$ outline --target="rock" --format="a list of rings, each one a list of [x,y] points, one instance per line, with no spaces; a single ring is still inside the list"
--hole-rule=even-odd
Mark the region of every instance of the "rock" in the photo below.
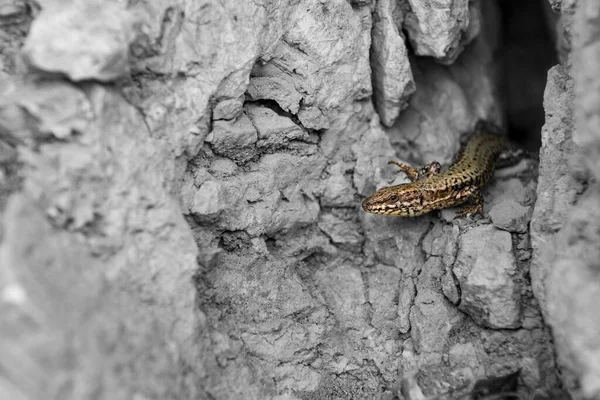
[[[320,287],[324,298],[327,302],[331,311],[344,329],[353,328],[361,329],[362,326],[367,319],[366,296],[364,283],[362,279],[360,270],[350,266],[339,266],[329,271],[317,271],[315,283]],[[339,289],[343,287],[343,292]]]
[[[211,108],[209,101],[210,85],[204,81],[200,82],[190,78],[173,81],[161,82],[160,84],[154,80],[143,81],[142,90],[136,86],[123,87],[123,91],[128,100],[139,105],[145,116],[145,122],[153,138],[162,142],[176,157],[183,155],[191,157],[197,154],[211,128],[210,120]]]
[[[482,225],[467,230],[460,238],[459,250],[453,270],[461,289],[461,302],[459,308],[468,314],[479,324],[496,329],[506,329],[519,327],[521,318],[520,287],[516,280],[516,262],[512,253],[512,241],[511,236],[508,232],[499,230],[489,225]]]
[[[211,169],[211,174],[203,174],[201,169],[197,169],[195,178],[192,174],[187,175],[182,190],[182,203],[192,210],[199,206],[202,214],[207,214],[198,221],[213,221],[213,216],[219,216],[219,226],[230,231],[245,231],[252,236],[282,234],[282,230],[293,231],[317,222],[319,218],[319,204],[314,195],[320,174],[325,165],[324,159],[318,155],[307,157],[279,153],[277,154],[264,154],[259,161],[253,164],[252,169],[244,172],[229,159],[215,159]],[[353,241],[360,240],[351,218],[344,216],[333,218],[323,225],[337,238],[343,241]],[[203,186],[210,181],[218,182],[218,190],[211,184],[210,196],[203,190]],[[208,200],[214,207],[199,201],[198,197]],[[345,229],[339,232],[332,227],[339,225]]]
[[[318,227],[335,243],[356,246],[363,242],[363,237],[358,232],[358,225],[347,219],[331,213],[321,213],[319,220]]]
[[[143,110],[146,122],[153,137],[162,141],[178,157],[183,169],[187,160],[198,153],[212,126],[211,118],[228,120],[238,118],[248,85],[252,68],[261,54],[278,42],[283,32],[281,21],[285,7],[268,7],[252,2],[237,3],[206,0],[189,5],[160,0],[156,2],[129,2],[129,11],[136,16],[140,28],[131,46],[131,67],[133,79],[122,82],[123,91],[131,103],[135,104]]]
[[[581,4],[562,2],[558,36],[567,46],[561,46],[563,59],[574,60],[572,69],[568,63],[550,68],[544,99],[546,122],[542,130],[542,147],[540,151],[540,176],[537,190],[538,198],[531,223],[533,254],[531,269],[532,285],[544,315],[554,334],[557,358],[563,367],[563,381],[574,397],[595,398],[600,395],[600,372],[593,360],[597,358],[598,339],[592,332],[598,332],[598,318],[589,314],[590,306],[599,298],[599,287],[594,276],[598,262],[598,200],[600,193],[597,183],[588,177],[597,174],[597,158],[599,146],[596,122],[599,114],[593,105],[599,97],[592,88],[598,82],[593,71],[598,69],[598,58],[595,52],[599,41],[588,31],[598,24],[598,3],[585,1]],[[589,181],[587,189],[582,181]]]
[[[26,60],[31,67],[47,72],[63,74],[73,81],[90,80],[111,81],[127,73],[129,69],[128,62],[129,45],[134,38],[133,19],[130,13],[115,2],[101,2],[97,1],[85,2],[76,2],[70,7],[44,7],[32,24],[23,51]]]
[[[411,333],[415,350],[421,353],[433,353],[440,354],[448,344],[450,331],[461,323],[461,314],[455,307],[448,303],[439,289],[438,282],[443,273],[442,263],[440,257],[432,257],[426,262],[418,279],[416,297],[410,315]]]
[[[0,10],[0,24],[3,26],[18,26],[18,25],[30,23],[32,18],[39,12],[39,4],[30,4],[23,0],[13,0],[13,1],[5,3]]]
[[[379,332],[393,338],[397,335],[399,322],[398,315],[398,310],[395,305],[397,297],[405,295],[399,292],[403,286],[401,279],[402,273],[397,268],[382,265],[378,265],[370,269],[367,276],[369,303],[373,306],[373,311],[371,323]],[[401,329],[403,324],[400,324]]]
[[[370,11],[368,7],[359,7],[355,9],[345,0],[336,0],[323,3],[319,0],[308,0],[291,6],[285,19],[283,39],[273,47],[269,58],[254,65],[248,92],[251,100],[262,99],[275,100],[282,109],[297,115],[305,128],[318,130],[330,127],[330,122],[335,114],[333,110],[341,104],[369,97],[371,93],[371,84],[370,69],[368,57],[370,44]],[[346,68],[352,73],[338,73]]]
[[[210,136],[206,141],[212,144],[215,153],[231,159],[241,164],[247,162],[255,156],[257,151],[255,145],[257,141],[257,132],[252,122],[244,112],[234,121],[215,121]]]
[[[213,161],[210,167],[210,174],[207,174],[207,179],[210,179],[211,175],[222,179],[228,178],[234,176],[238,169],[238,166],[232,160],[225,158],[218,158]],[[202,184],[205,180],[198,182],[198,176],[203,174],[196,173],[194,180],[196,184]],[[255,202],[258,199],[254,199]]]
[[[220,256],[220,265],[207,273],[201,296],[204,302],[210,304],[212,299],[239,305],[230,309],[229,315],[236,320],[240,335],[233,338],[223,335],[227,340],[226,344],[219,347],[223,349],[220,355],[227,364],[227,368],[239,369],[237,362],[239,354],[235,346],[242,346],[248,350],[257,366],[271,371],[282,392],[285,387],[293,387],[299,390],[314,390],[321,378],[321,374],[312,368],[295,364],[296,359],[310,360],[314,358],[316,348],[323,340],[325,322],[328,317],[328,312],[304,287],[303,276],[286,269],[278,268],[279,262],[265,254],[259,257],[262,261],[256,263],[254,252],[247,252],[242,255],[231,252],[226,252]],[[223,265],[237,266],[233,268],[222,268]],[[231,288],[244,288],[233,292]],[[236,345],[238,336],[242,341]],[[268,294],[264,289],[268,287]]]
[[[444,256],[453,246],[449,243],[452,241],[456,242],[458,235],[458,227],[441,224],[436,224],[425,237],[422,243],[423,249],[428,256]]]
[[[547,304],[545,290],[547,276],[551,271],[551,266],[556,257],[554,238],[555,232],[561,228],[566,220],[566,216],[575,201],[577,193],[581,188],[581,184],[572,174],[568,160],[574,156],[576,149],[572,140],[573,124],[572,105],[574,93],[573,81],[562,66],[552,67],[548,73],[548,82],[544,98],[544,105],[548,119],[542,130],[542,146],[540,150],[540,173],[537,186],[537,199],[531,221],[531,237],[533,252],[533,257],[531,266],[532,286],[534,293],[540,304],[542,311],[546,311]]]
[[[290,394],[284,394],[282,395],[278,395],[273,397],[271,400],[300,400],[300,398]]]
[[[461,298],[461,294],[459,290],[459,286],[455,280],[454,274],[451,270],[447,269],[445,273],[441,278],[442,290],[447,299],[454,305],[459,305]]]
[[[497,80],[498,64],[495,55],[500,47],[500,27],[496,16],[500,12],[492,1],[479,2],[485,22],[482,26],[480,37],[464,50],[459,61],[445,68],[427,57],[414,59],[415,66],[413,72],[417,88],[408,107],[401,113],[396,122],[387,132],[396,151],[405,158],[419,160],[423,163],[437,161],[444,165],[450,163],[459,149],[461,133],[471,131],[479,118],[484,118],[495,122],[501,126],[503,111],[499,105],[501,102],[497,95],[500,91]],[[429,3],[419,2],[422,6]],[[484,70],[480,69],[482,65],[486,66]],[[452,102],[445,101],[452,97]]]
[[[7,165],[14,163],[17,159],[17,152],[15,148],[9,145],[4,142],[0,142],[0,166]],[[0,113],[0,124],[2,124],[1,118],[1,110]]]
[[[405,276],[416,277],[424,261],[419,242],[422,235],[427,231],[430,219],[426,218],[421,219],[417,218],[388,218],[384,216],[362,213],[365,242],[364,247],[364,255],[380,263],[399,268]]]
[[[304,391],[311,392],[316,390],[321,382],[322,374],[309,367],[302,365],[282,365],[276,367],[274,378],[279,384],[279,391],[287,390]],[[294,397],[291,399],[298,399]]]
[[[568,214],[564,214],[565,221],[560,230],[551,236],[546,232],[536,240],[548,239],[548,242],[537,248],[540,253],[535,253],[536,273],[543,272],[535,276],[536,280],[543,278],[535,288],[543,290],[540,300],[544,302],[543,310],[547,322],[552,327],[558,356],[566,371],[569,385],[573,385],[573,379],[580,380],[581,392],[588,398],[595,398],[600,392],[600,370],[593,360],[597,360],[598,338],[594,333],[600,328],[600,322],[597,316],[590,313],[593,308],[588,308],[597,301],[600,295],[600,286],[595,278],[600,252],[597,244],[600,240],[600,210],[597,206],[600,193],[598,186],[594,184],[571,208]],[[564,193],[554,192],[558,196],[564,196]]]
[[[237,223],[247,221],[249,222],[248,232],[253,235],[264,234],[271,235],[301,228],[317,222],[320,210],[319,203],[313,194],[316,190],[316,181],[324,167],[325,160],[318,156],[308,157],[288,155],[284,154],[264,155],[261,160],[258,171],[251,179],[264,194],[263,201],[249,207],[249,215],[239,218],[235,211],[224,222],[233,226]],[[247,181],[248,177],[241,176],[238,181]],[[231,189],[235,190],[236,183]]]
[[[224,209],[223,201],[221,193],[222,189],[222,185],[218,182],[214,181],[207,181],[197,190],[194,196],[194,200],[190,210],[192,214],[200,218],[211,217],[215,216]]]
[[[526,232],[528,228],[528,224],[530,217],[530,211],[529,207],[524,207],[513,201],[506,201],[496,205],[490,210],[489,215],[494,225],[498,228],[512,232]]]
[[[460,234],[460,230],[457,225],[453,225],[452,228],[451,237],[447,240],[445,249],[442,255],[442,259],[445,266],[449,268],[454,264],[458,250],[458,239]]]
[[[597,331],[600,325],[597,313],[592,312],[600,295],[600,287],[596,279],[596,272],[584,261],[566,257],[562,257],[552,265],[555,271],[548,279],[547,284],[548,313],[551,318],[549,322],[553,329],[559,356],[569,371],[575,372],[580,380],[583,392],[589,398],[594,398],[600,391],[600,370],[595,361],[600,355],[597,347],[598,341]]]
[[[407,400],[427,400],[422,390],[417,381],[415,372],[410,374],[404,374],[400,382],[400,392],[403,398]]]
[[[355,6],[361,6],[370,5],[375,1],[373,0],[353,0],[349,1]]]
[[[530,159],[522,159],[515,164],[506,166],[502,166],[497,164],[496,169],[493,176],[497,179],[508,178],[512,177],[519,176],[537,167],[536,163]]]
[[[483,356],[483,349],[475,347],[473,343],[469,342],[464,343],[457,343],[450,348],[448,352],[448,359],[451,366],[455,369],[462,367],[467,367],[473,372],[473,377],[478,376],[484,376],[485,372],[479,362],[479,358]]]
[[[600,143],[598,139],[600,132],[597,122],[600,117],[600,113],[596,105],[600,103],[600,94],[592,88],[600,86],[600,80],[595,72],[600,62],[598,51],[599,43],[597,37],[590,31],[597,28],[599,22],[600,4],[589,0],[584,0],[581,5],[570,1],[564,1],[564,8],[570,7],[575,9],[575,14],[573,18],[573,45],[574,49],[571,55],[573,59],[573,68],[571,73],[574,79],[576,95],[574,99],[575,115],[575,129],[573,133],[573,141],[578,147],[582,154],[582,158],[574,163],[582,162],[587,167],[587,172],[597,179],[600,178]],[[566,81],[566,85],[573,82]]]
[[[561,8],[561,3],[564,1],[562,0],[549,0],[550,5],[553,11],[557,13],[560,12]]]
[[[540,366],[537,360],[531,357],[525,357],[521,360],[520,367],[520,379],[522,379],[524,384],[526,387],[535,388],[539,387],[541,382]]]
[[[248,115],[257,131],[258,135],[257,147],[265,148],[269,151],[277,150],[285,146],[289,142],[293,140],[308,140],[308,135],[304,129],[295,123],[288,117],[278,115],[275,111],[267,107],[257,105],[249,104],[246,108]]]
[[[74,91],[56,91],[55,104],[48,104],[40,81],[14,63],[27,25],[4,26],[7,51],[0,53],[2,90],[14,82],[31,82],[33,103],[55,128],[29,146],[16,141],[20,184],[9,195],[19,195],[0,218],[0,281],[0,317],[2,347],[11,349],[3,367],[24,388],[26,397],[107,397],[121,399],[186,397],[262,399],[293,392],[300,398],[333,398],[342,393],[359,398],[394,397],[380,382],[395,382],[398,371],[418,370],[429,398],[433,388],[458,387],[481,369],[490,374],[520,364],[524,357],[538,361],[541,387],[555,387],[553,358],[543,329],[497,331],[495,340],[444,297],[447,266],[455,262],[459,230],[483,221],[442,227],[435,214],[412,219],[373,216],[360,210],[360,200],[376,187],[406,179],[386,164],[389,159],[450,161],[457,149],[459,133],[470,129],[477,118],[500,116],[494,68],[499,47],[485,33],[496,25],[497,14],[487,14],[480,36],[450,68],[440,66],[436,60],[413,59],[419,88],[394,129],[384,133],[373,106],[370,55],[375,0],[277,1],[200,0],[196,2],[124,1],[138,22],[129,57],[131,77],[117,81],[119,91],[89,82],[73,83]],[[90,103],[91,118],[79,120],[76,105]],[[403,18],[402,4],[389,12],[397,25]],[[43,0],[43,7],[66,8],[71,4]],[[14,211],[25,195],[35,206]],[[493,2],[479,2],[484,12]]]
[[[227,99],[222,101],[217,104],[213,110],[213,120],[230,120],[235,118],[240,115],[242,111],[243,103],[243,99],[240,98],[236,99]]]
[[[250,82],[248,87],[247,94],[251,100],[255,101],[260,100],[275,100],[282,110],[294,114],[298,113],[302,96],[300,93],[296,92],[293,80],[285,75],[280,75],[276,69],[264,65],[259,72],[264,76],[258,77],[253,77]]]
[[[458,208],[446,208],[439,211],[440,218],[447,223],[453,223],[456,217],[458,210]]]
[[[478,16],[475,10],[469,11],[469,0],[462,0],[458,2],[450,0],[445,0],[432,3],[425,3],[414,0],[407,0],[410,4],[410,12],[405,16],[404,26],[417,55],[434,57],[451,64],[458,56],[462,50],[479,32]]]
[[[517,178],[513,178],[506,180],[495,180],[484,188],[485,203],[484,204],[484,211],[492,210],[497,206],[503,203],[516,203],[523,207],[528,207],[533,206],[536,200],[535,182],[531,181],[526,183]]]
[[[317,130],[327,129],[331,127],[330,122],[326,116],[323,110],[318,107],[312,106],[306,106],[299,110],[298,114],[298,118],[302,125],[303,126],[308,129]]]
[[[545,318],[551,327],[555,338],[557,358],[564,369],[564,381],[574,397],[591,399],[600,397],[600,369],[597,363],[599,343],[597,334],[600,324],[598,316],[591,313],[600,296],[600,287],[597,279],[600,233],[600,187],[598,177],[600,147],[598,123],[599,113],[596,106],[600,98],[594,87],[599,83],[595,73],[600,65],[598,37],[591,32],[600,25],[599,3],[585,0],[581,2],[563,1],[561,5],[562,32],[569,43],[572,38],[572,50],[568,55],[569,64],[555,67],[549,71],[544,103],[546,114],[546,124],[542,132],[542,149],[540,153],[540,183],[538,187],[538,200],[532,221],[534,256],[531,274],[536,296],[540,301]]]
[[[251,351],[262,359],[268,361],[281,360],[281,362],[287,363],[295,359],[295,353],[311,349],[318,343],[315,339],[320,335],[310,336],[315,332],[310,332],[306,328],[299,324],[295,324],[282,321],[274,321],[264,323],[264,329],[260,332],[243,332],[242,337],[244,345]],[[237,353],[239,349],[233,353]]]
[[[415,298],[416,290],[413,280],[409,277],[405,277],[400,282],[398,304],[398,321],[399,331],[402,333],[407,333],[411,328],[409,316],[410,316],[410,310]]]
[[[390,145],[389,140],[377,122],[373,121],[352,147],[352,151],[355,155],[356,161],[353,172],[352,181],[359,194],[365,196],[372,194],[376,189],[390,183],[383,179],[381,171],[386,168],[388,161],[395,158],[394,153]]]
[[[389,0],[377,0],[373,16],[371,56],[370,55],[373,79],[373,100],[382,123],[388,127],[392,126],[398,115],[408,104],[410,97],[415,90],[415,86],[404,40],[394,23],[392,15],[397,2]]]
[[[354,200],[348,197],[346,194],[353,190],[349,175],[344,173],[344,166],[341,162],[331,167],[329,176],[323,180],[322,186],[323,190],[323,195],[321,199],[324,206],[350,206],[354,205]]]
[[[3,139],[14,145],[25,144],[33,147],[44,141],[55,139],[66,139],[72,135],[80,134],[88,128],[93,118],[92,105],[86,97],[85,93],[78,88],[66,82],[58,80],[46,80],[33,87],[29,84],[25,84],[19,88],[15,87],[8,91],[6,99],[0,106],[0,126],[4,130]]]
[[[173,371],[183,364],[196,368],[192,362],[199,354],[191,344],[202,314],[194,312],[195,291],[191,277],[197,269],[197,246],[172,192],[173,162],[169,153],[156,148],[138,111],[113,90],[91,83],[86,88],[86,97],[94,111],[94,119],[78,134],[45,143],[35,151],[19,145],[23,186],[9,199],[0,221],[3,233],[0,245],[0,293],[8,287],[11,304],[1,303],[2,348],[11,350],[4,356],[13,361],[4,364],[20,389],[20,396],[35,398],[60,391],[64,399],[85,398],[104,392],[116,399],[131,398],[136,389],[121,380],[123,368],[149,373],[144,392],[148,397],[183,396],[184,388],[173,381]],[[53,113],[55,97],[44,97],[41,89],[38,104],[56,119],[61,111]],[[66,104],[74,104],[82,99],[78,90],[59,91],[68,98],[60,100]],[[56,382],[66,383],[70,390],[57,389]],[[99,386],[97,379],[101,375],[108,379]],[[20,384],[33,376],[34,384]],[[193,392],[204,390],[194,384]],[[35,93],[35,87],[21,89]],[[66,119],[63,128],[69,126],[70,120]],[[61,362],[68,357],[73,363]]]
[[[575,11],[577,8],[575,3],[570,1],[558,6],[559,10],[550,12],[554,6],[553,4],[549,11],[547,8],[546,14],[554,14],[546,18],[553,24],[554,30],[549,30],[557,52],[559,63],[562,65],[566,65],[573,48],[573,24]],[[563,0],[558,0],[561,4]]]

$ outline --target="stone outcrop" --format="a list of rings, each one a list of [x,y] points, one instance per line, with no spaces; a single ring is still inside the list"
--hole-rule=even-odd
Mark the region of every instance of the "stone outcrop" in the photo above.
[[[599,16],[600,4],[594,1],[582,0],[578,1],[552,1],[553,9],[561,13],[555,36],[563,63],[550,70],[544,100],[546,122],[542,132],[542,147],[540,151],[540,178],[538,188],[538,198],[532,220],[532,242],[534,249],[534,258],[532,266],[532,283],[547,322],[552,328],[555,339],[558,361],[562,367],[565,383],[575,398],[594,399],[600,397],[600,371],[596,361],[598,357],[600,320],[593,311],[599,298],[600,285],[595,276],[599,266],[600,255],[598,251],[600,218],[598,177],[598,151],[600,147],[600,132],[596,122],[599,112],[595,105],[600,95],[597,89],[599,59],[596,52],[600,43],[593,31],[600,22]]]
[[[416,377],[409,392],[431,397],[520,370],[519,392],[549,397],[561,392],[550,334],[541,317],[540,306],[556,337],[559,355],[571,386],[588,397],[596,394],[594,354],[585,353],[594,342],[591,303],[597,293],[593,277],[596,212],[585,212],[598,197],[583,168],[573,169],[572,160],[583,146],[589,154],[581,164],[596,172],[595,75],[586,62],[596,53],[581,51],[573,63],[551,69],[545,102],[547,112],[536,194],[536,163],[530,159],[496,176],[485,190],[485,219],[453,219],[455,209],[412,219],[379,217],[362,212],[359,201],[378,187],[406,181],[388,160],[449,163],[460,146],[460,137],[482,117],[503,125],[497,55],[502,42],[495,1],[439,1],[432,5],[410,0],[203,1],[16,1],[0,9],[2,51],[0,55],[0,345],[0,391],[13,399],[61,398],[138,399],[191,398],[244,399],[375,398],[392,399],[408,391],[401,383]],[[598,24],[570,2],[553,1],[554,10],[562,9],[567,34],[574,19],[584,28]],[[528,272],[532,257],[532,293]]]

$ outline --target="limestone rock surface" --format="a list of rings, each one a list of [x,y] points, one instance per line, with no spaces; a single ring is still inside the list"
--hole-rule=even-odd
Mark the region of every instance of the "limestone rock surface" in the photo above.
[[[413,219],[380,217],[362,212],[360,201],[379,187],[407,180],[387,163],[390,159],[449,162],[459,147],[459,137],[481,117],[501,122],[495,54],[500,47],[495,2],[409,2],[362,0],[301,1],[175,0],[94,3],[47,0],[0,10],[2,52],[0,56],[0,297],[0,371],[11,378],[0,377],[0,391],[20,400],[33,398],[164,399],[168,398],[287,399],[331,398],[390,399],[400,395],[403,377],[417,376],[421,392],[434,396],[487,377],[522,369],[521,393],[560,388],[551,343],[526,280],[531,252],[528,234],[496,230],[487,220],[441,220],[436,213]],[[490,208],[507,200],[532,207],[534,183],[509,173],[491,183],[485,200]],[[482,237],[496,245],[502,268],[474,254]],[[576,338],[581,350],[590,338],[585,330]],[[418,54],[411,54],[400,32],[405,32]],[[579,300],[563,304],[569,310],[588,303]],[[499,311],[498,301],[508,302],[508,317]],[[418,56],[421,51],[435,52],[436,61]],[[518,297],[522,310],[522,325],[516,323]],[[561,293],[555,286],[543,292]]]
[[[556,34],[557,46],[562,52],[562,63],[549,70],[544,102],[546,123],[542,131],[542,148],[540,152],[540,181],[538,187],[538,198],[532,220],[532,243],[533,247],[532,282],[536,296],[555,337],[558,360],[563,367],[564,381],[574,398],[592,399],[600,397],[600,371],[596,362],[597,358],[598,338],[596,334],[600,326],[599,319],[589,313],[590,305],[598,302],[598,281],[592,277],[598,269],[598,227],[600,223],[598,202],[599,196],[597,178],[599,139],[597,123],[598,111],[593,105],[599,100],[595,86],[598,79],[596,71],[600,62],[597,49],[600,43],[593,31],[600,22],[598,2],[584,0],[552,2],[553,8],[561,12]]]
[[[381,0],[376,2],[373,18],[371,53],[371,63],[373,79],[373,101],[383,124],[388,127],[392,126],[399,114],[408,104],[408,100],[415,90],[415,86],[404,39],[394,22],[394,13],[397,3],[391,0]]]
[[[512,253],[512,241],[509,233],[490,226],[480,226],[468,230],[461,236],[457,258],[453,267],[453,271],[459,282],[462,294],[459,308],[470,315],[477,323],[497,329],[515,328],[520,326],[521,310],[520,294],[521,290],[517,280],[516,262]]]
[[[417,55],[434,57],[449,64],[453,63],[465,46],[479,34],[480,24],[477,1],[462,0],[458,1],[445,0],[430,2],[423,2],[416,0],[404,0],[410,4],[409,11],[406,15],[403,25],[406,29],[409,37]]]
[[[65,75],[73,81],[91,80],[110,81],[125,75],[129,68],[129,46],[134,37],[134,17],[125,9],[116,2],[100,2],[95,0],[90,2],[74,1],[72,7],[45,6],[32,24],[23,51],[26,60],[31,67],[43,71]]]

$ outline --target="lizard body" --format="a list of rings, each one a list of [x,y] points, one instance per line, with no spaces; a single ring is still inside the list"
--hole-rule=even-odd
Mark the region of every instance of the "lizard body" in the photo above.
[[[459,153],[455,162],[446,170],[440,173],[440,164],[435,161],[418,170],[405,164],[394,161],[389,162],[397,165],[409,178],[412,182],[383,188],[367,198],[362,203],[363,209],[369,213],[398,216],[418,216],[436,210],[457,206],[469,201],[474,204],[465,206],[459,211],[458,216],[478,213],[483,215],[483,202],[480,189],[492,176],[498,156],[507,148],[508,141],[502,136],[481,130],[471,137]]]

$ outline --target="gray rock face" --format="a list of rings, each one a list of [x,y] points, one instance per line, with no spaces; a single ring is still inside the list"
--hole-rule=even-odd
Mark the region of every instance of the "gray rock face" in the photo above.
[[[512,243],[510,233],[498,230],[490,226],[480,226],[468,230],[461,236],[457,258],[453,267],[453,271],[458,280],[462,293],[461,302],[458,308],[471,316],[478,324],[497,329],[515,328],[520,326],[521,312],[521,303],[520,299],[521,289],[516,280],[516,264],[512,251]]]
[[[528,388],[553,387],[557,382],[549,349],[548,337],[540,331],[542,327],[541,319],[529,289],[525,288],[523,278],[529,264],[513,257],[513,243],[515,239],[517,253],[527,246],[527,242],[495,227],[484,221],[472,222],[461,220],[448,225],[435,220],[421,240],[421,247],[427,260],[417,271],[417,276],[411,279],[404,278],[398,305],[414,302],[410,314],[411,337],[404,341],[402,372],[402,391],[410,387],[420,392],[439,381],[440,377],[451,387],[457,388],[466,382],[473,384],[484,369],[496,370],[498,361],[509,369],[521,369]],[[444,368],[450,362],[452,366],[451,373]],[[501,182],[493,181],[490,190]],[[491,328],[490,325],[502,325],[504,328]],[[410,377],[417,376],[419,384]],[[415,290],[410,289],[415,280]]]
[[[495,15],[500,12],[494,2],[485,2],[480,3],[481,13],[486,21],[477,40],[462,53],[458,61],[446,67],[428,57],[414,59],[413,73],[417,89],[412,98],[408,107],[402,112],[393,126],[386,130],[395,150],[406,159],[422,159],[424,163],[436,160],[443,164],[449,164],[459,149],[458,137],[463,133],[470,130],[479,118],[486,118],[502,126],[502,113],[497,85],[498,62],[495,58],[495,49],[499,49],[500,29]]]
[[[572,157],[575,150],[572,141],[573,122],[572,115],[573,82],[563,67],[557,66],[550,70],[544,105],[546,112],[549,116],[542,132],[542,147],[540,151],[540,174],[537,190],[537,200],[531,222],[532,228],[532,246],[534,250],[531,270],[533,290],[539,300],[542,310],[547,313],[548,300],[545,287],[548,277],[552,270],[552,265],[556,255],[555,233],[562,228],[567,214],[576,198],[576,194],[580,187],[577,181],[570,172],[568,159]]]
[[[35,124],[20,123],[14,114],[2,114],[3,125],[18,126],[37,142],[18,146],[22,168],[22,186],[9,199],[2,213],[3,232],[0,247],[2,330],[3,367],[15,372],[14,391],[32,398],[55,397],[74,398],[100,392],[115,398],[129,398],[143,386],[157,397],[181,390],[173,377],[178,361],[191,366],[195,356],[188,350],[201,314],[194,312],[194,294],[191,279],[196,267],[196,245],[175,199],[169,191],[172,186],[173,164],[165,162],[167,152],[158,148],[145,129],[141,114],[114,91],[95,84],[88,85],[85,93],[62,81],[47,82],[47,93],[61,93],[63,97],[45,97],[33,82],[22,89],[38,93],[38,104],[68,105],[84,98],[95,113],[83,130],[60,141],[40,137],[38,133],[56,123],[56,114],[39,113]],[[67,113],[61,127],[78,126],[79,113]],[[128,384],[119,384],[123,378],[121,366],[125,363],[136,379]],[[151,387],[143,376],[153,376]],[[124,355],[133,353],[144,355],[138,358]],[[76,357],[77,363],[60,361]],[[36,384],[27,383],[32,376]],[[165,340],[173,347],[166,349]]]
[[[597,176],[599,140],[597,123],[598,113],[597,107],[598,93],[594,88],[598,81],[597,72],[600,61],[597,56],[598,38],[591,32],[600,24],[598,2],[584,1],[552,2],[553,9],[561,11],[560,23],[557,28],[557,46],[562,50],[564,63],[549,70],[544,102],[546,123],[542,132],[542,148],[540,152],[540,181],[538,187],[538,198],[532,220],[532,243],[533,247],[532,280],[533,288],[555,337],[558,358],[562,366],[566,385],[575,398],[595,399],[600,395],[600,370],[596,362],[600,321],[591,313],[600,298],[598,281],[593,277],[598,268],[598,227],[600,223],[598,182],[590,177]]]
[[[424,279],[419,279],[414,306],[411,311],[411,332],[414,347],[417,353],[434,354],[439,357],[448,349],[450,332],[458,328],[463,322],[463,315],[452,305],[445,300],[443,293],[430,284],[435,280],[439,280],[443,272],[442,263],[439,258],[433,257],[423,266]]]
[[[416,0],[406,0],[410,5],[410,10],[405,17],[404,26],[417,55],[434,57],[449,64],[453,63],[466,45],[479,34],[480,24],[477,3],[467,0],[456,1],[452,0],[446,0],[431,2],[424,2]]]
[[[372,41],[371,48],[371,63],[373,78],[373,101],[382,123],[388,127],[392,126],[402,109],[406,108],[409,98],[415,90],[415,86],[404,40],[395,24],[393,19],[394,9],[398,4],[391,0],[378,0],[376,4],[373,16]]]
[[[497,227],[511,232],[526,232],[530,216],[530,208],[521,206],[518,202],[513,201],[505,201],[495,206],[491,209],[489,214],[493,224]]]
[[[407,277],[400,281],[398,305],[398,323],[399,325],[398,329],[400,333],[408,333],[411,327],[409,317],[410,313],[410,310],[413,304],[416,294],[416,289],[414,283],[412,279]]]
[[[206,142],[211,144],[214,152],[219,155],[233,160],[239,163],[244,163],[253,158],[256,154],[256,144],[258,137],[256,129],[252,122],[244,112],[236,120],[226,121],[215,121],[213,127],[211,134],[206,138]]]
[[[10,379],[0,379],[0,391],[11,398],[110,399],[220,398],[241,399],[334,398],[391,398],[398,393],[393,382],[418,374],[418,391],[434,396],[485,377],[522,369],[522,392],[559,388],[550,341],[529,289],[524,284],[530,252],[528,235],[498,230],[484,220],[440,220],[435,213],[414,219],[388,218],[363,213],[359,201],[378,187],[407,180],[385,163],[394,158],[449,162],[459,147],[458,137],[482,117],[501,122],[494,56],[498,49],[497,11],[493,2],[403,2],[363,0],[300,1],[172,0],[73,4],[46,0],[20,8],[0,8],[2,26],[0,134],[0,368]],[[496,224],[521,231],[520,222],[506,222],[501,204],[512,201],[529,208],[535,200],[534,185],[508,173],[492,182],[485,199]],[[418,54],[432,55],[436,60],[409,56],[400,32],[405,30]],[[592,340],[591,324],[576,337],[579,350]],[[578,297],[555,315],[589,304]],[[542,289],[549,298],[562,298],[561,286]],[[592,238],[593,228],[580,218],[577,225]],[[580,356],[573,365],[586,369],[592,359]],[[564,281],[584,285],[580,275]],[[479,32],[476,42],[461,50]],[[19,62],[22,50],[28,64]]]
[[[281,109],[296,115],[305,128],[312,129],[320,129],[329,128],[334,108],[343,103],[349,98],[356,99],[368,97],[372,93],[368,59],[364,57],[370,45],[370,19],[361,17],[367,12],[367,7],[360,7],[355,12],[347,1],[333,1],[325,4],[317,0],[308,0],[292,6],[287,11],[282,39],[265,54],[260,62],[254,65],[248,93],[251,100],[260,100],[267,99],[276,101]],[[321,32],[326,39],[322,40],[314,37],[314,32]]]
[[[74,7],[45,7],[33,22],[23,50],[24,56],[31,67],[44,71],[63,74],[73,81],[92,80],[111,81],[128,73],[129,64],[128,60],[129,46],[134,37],[133,16],[126,10],[115,3],[91,1],[92,2],[74,2]]]
[[[295,140],[306,141],[312,140],[305,129],[298,125],[289,117],[278,115],[275,111],[270,108],[258,105],[248,104],[246,111],[257,131],[257,148],[270,151],[278,150],[286,147],[286,145]]]

